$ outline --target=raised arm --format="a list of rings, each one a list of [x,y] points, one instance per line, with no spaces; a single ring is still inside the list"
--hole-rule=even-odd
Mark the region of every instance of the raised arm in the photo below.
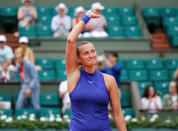
[[[85,26],[87,22],[85,21],[86,19],[95,18],[99,17],[101,15],[99,14],[98,14],[96,10],[89,10],[88,12],[87,10],[85,17],[84,15],[85,19],[85,20],[82,18],[83,19],[79,21],[79,22],[72,30],[69,34],[68,38],[67,39],[66,56],[66,68],[67,76],[71,75],[71,74],[77,70],[79,70],[78,64],[77,64],[76,47],[76,42],[79,35],[81,33]]]
[[[112,68],[113,65],[111,63],[106,57],[103,52],[102,55],[102,56],[106,65],[107,66],[111,68]]]
[[[73,29],[70,33],[67,39],[66,55],[66,69],[67,75],[69,75],[73,72],[78,69],[77,59],[76,52],[76,41],[79,35],[82,31],[85,26],[85,23],[83,21],[79,21],[79,22]]]

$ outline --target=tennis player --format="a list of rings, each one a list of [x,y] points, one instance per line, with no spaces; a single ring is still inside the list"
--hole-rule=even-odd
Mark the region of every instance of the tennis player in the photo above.
[[[97,10],[91,10],[87,11],[85,15],[81,19],[79,22],[73,29],[70,33],[67,40],[66,55],[66,66],[67,78],[68,90],[71,101],[72,111],[72,115],[70,124],[69,131],[111,131],[110,122],[108,116],[108,111],[107,106],[110,101],[113,112],[113,115],[116,126],[119,131],[127,131],[126,126],[123,115],[121,109],[120,101],[120,97],[118,92],[118,88],[115,80],[111,75],[104,74],[99,71],[95,69],[96,60],[97,56],[94,46],[90,41],[84,41],[76,45],[76,41],[79,35],[82,31],[89,20],[94,18],[98,18],[100,15],[100,11],[96,9]]]

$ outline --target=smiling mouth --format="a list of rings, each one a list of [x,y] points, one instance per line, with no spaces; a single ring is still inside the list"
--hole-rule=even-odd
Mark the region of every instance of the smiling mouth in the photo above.
[[[95,61],[95,59],[91,59],[88,61]]]

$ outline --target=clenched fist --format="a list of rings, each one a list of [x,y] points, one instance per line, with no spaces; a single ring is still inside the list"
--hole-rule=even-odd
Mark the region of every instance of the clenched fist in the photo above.
[[[100,17],[101,13],[101,11],[96,9],[97,10],[88,10],[86,13],[86,15],[90,17],[91,18],[96,18]]]

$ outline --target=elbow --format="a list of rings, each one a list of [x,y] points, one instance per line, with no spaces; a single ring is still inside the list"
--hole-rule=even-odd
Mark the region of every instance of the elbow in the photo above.
[[[67,43],[75,43],[75,40],[69,35],[67,39]]]

